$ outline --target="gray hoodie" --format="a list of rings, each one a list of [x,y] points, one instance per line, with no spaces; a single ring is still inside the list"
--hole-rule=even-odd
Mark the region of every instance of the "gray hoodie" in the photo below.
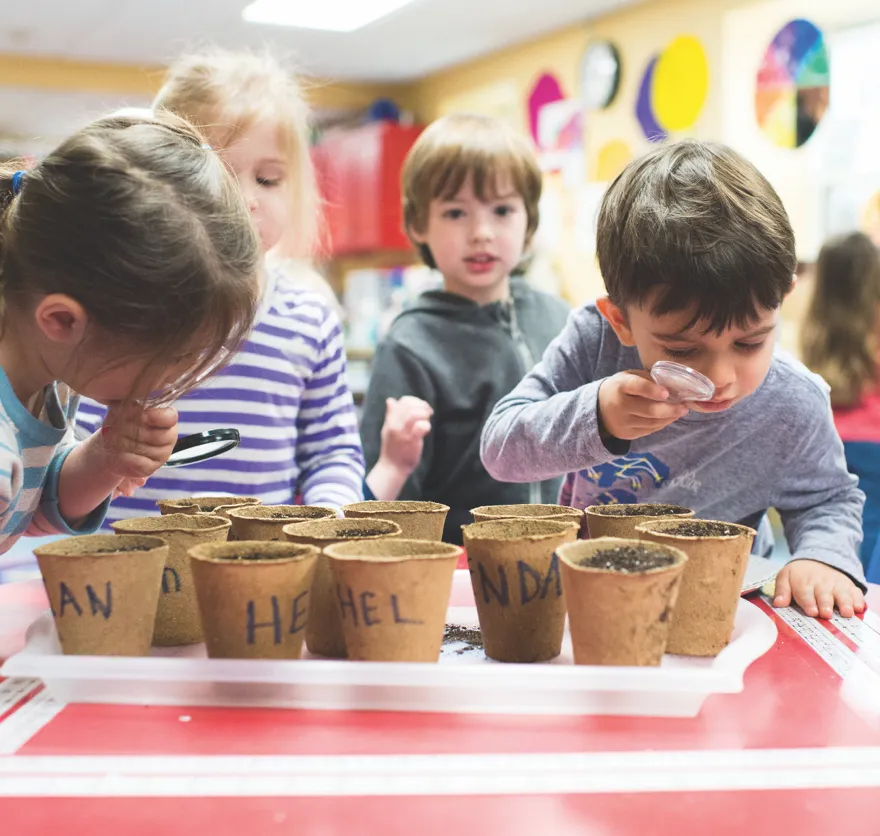
[[[497,401],[510,392],[538,360],[563,327],[569,310],[563,301],[530,288],[523,279],[511,279],[511,300],[481,306],[463,297],[442,291],[426,292],[394,321],[374,360],[362,418],[361,431],[368,472],[378,460],[386,398],[410,395],[424,399],[434,408],[431,433],[426,439],[422,462],[404,486],[400,500],[431,500],[451,506],[443,539],[461,543],[460,525],[472,522],[469,509],[480,505],[556,501],[560,482],[558,478],[532,484],[512,484],[495,481],[480,462],[479,443],[482,427]]]

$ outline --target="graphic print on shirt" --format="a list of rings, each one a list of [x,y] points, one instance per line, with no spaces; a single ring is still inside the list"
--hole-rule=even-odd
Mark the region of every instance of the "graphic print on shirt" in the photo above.
[[[652,493],[669,481],[670,468],[653,454],[646,453],[630,453],[620,458],[567,475],[560,494],[560,503],[582,508],[592,505],[617,504],[630,504],[643,501],[639,494]]]

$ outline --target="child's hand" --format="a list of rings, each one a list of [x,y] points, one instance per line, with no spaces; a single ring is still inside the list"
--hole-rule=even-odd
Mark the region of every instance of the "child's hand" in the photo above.
[[[647,372],[634,370],[617,373],[603,381],[599,389],[598,398],[599,414],[603,428],[611,435],[620,440],[632,440],[649,435],[666,427],[687,414],[688,408],[680,403],[667,403],[668,391],[653,381]]]
[[[112,495],[112,499],[116,499],[120,496],[131,497],[139,487],[143,487],[147,481],[144,477],[140,479],[125,479],[117,486]]]
[[[170,407],[142,409],[135,404],[125,408],[111,407],[106,415],[102,429],[95,438],[102,460],[102,466],[119,479],[118,492],[127,495],[139,486],[167,461],[178,438],[177,411]]]
[[[777,576],[775,594],[773,602],[774,607],[789,606],[793,598],[808,616],[829,619],[833,617],[835,604],[841,616],[848,618],[865,610],[866,606],[862,592],[847,575],[829,565],[809,559],[795,559],[784,566]]]
[[[430,419],[434,412],[429,404],[413,396],[405,396],[399,399],[391,398],[386,399],[386,414],[381,433],[381,448],[378,460],[366,478],[366,483],[378,500],[396,500],[406,482],[421,461],[425,438],[431,430]]]
[[[432,407],[423,400],[410,396],[405,396],[399,399],[391,398],[386,399],[386,414],[381,433],[381,446],[380,459],[397,469],[408,477],[418,465],[421,460],[424,446],[424,438],[431,432]]]

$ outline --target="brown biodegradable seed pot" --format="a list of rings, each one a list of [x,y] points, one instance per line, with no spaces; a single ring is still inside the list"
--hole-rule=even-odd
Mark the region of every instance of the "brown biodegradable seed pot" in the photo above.
[[[559,546],[556,552],[561,562],[563,586],[569,613],[569,624],[576,665],[658,666],[664,654],[683,569],[687,560],[685,553],[673,547],[617,538],[598,538]]]
[[[635,504],[617,504],[590,506],[585,509],[586,519],[590,537],[613,537],[638,539],[636,532],[637,526],[644,522],[659,518],[675,517],[688,518],[693,517],[695,511],[681,506],[666,504],[639,503]]]
[[[348,657],[354,660],[385,661],[436,662],[439,658],[454,569],[463,549],[443,542],[390,538],[341,543],[326,548],[335,581]]]
[[[449,507],[439,503],[423,501],[366,501],[343,506],[342,511],[346,518],[362,518],[381,519],[393,522],[400,526],[403,538],[441,541],[444,526]]]
[[[169,515],[133,518],[113,522],[111,526],[118,535],[133,534],[159,536],[166,542],[169,550],[163,572],[152,643],[158,646],[176,646],[202,642],[203,638],[188,550],[199,543],[225,541],[230,527],[229,519],[210,515],[171,514]]]
[[[52,610],[62,650],[66,655],[146,656],[151,645],[163,571],[170,550],[165,541],[155,536],[96,534],[73,537],[34,548]]]
[[[328,558],[322,550],[337,543],[395,537],[400,537],[400,525],[384,520],[362,519],[329,519],[285,526],[283,530],[288,541],[317,547],[321,552],[318,557],[311,589],[309,618],[305,637],[306,645],[311,653],[334,658],[345,658],[347,654],[336,588]]]
[[[258,497],[240,496],[199,496],[156,500],[161,514],[181,513],[194,514],[211,514],[228,518],[226,511],[230,508],[245,505],[258,505],[262,503]]]
[[[716,656],[729,642],[732,634],[744,576],[756,533],[754,529],[745,526],[719,521],[687,520],[659,520],[641,524],[636,531],[641,540],[681,548],[689,557],[683,574],[678,602],[672,622],[668,645],[668,653],[699,656]]]
[[[584,516],[583,511],[572,507],[552,504],[513,504],[509,505],[490,505],[474,508],[470,511],[476,523],[494,520],[516,518],[564,521],[575,521],[580,525]]]
[[[212,658],[300,659],[309,608],[309,593],[318,551],[315,547],[284,542],[236,541],[195,546],[189,552],[208,655]]]
[[[566,610],[556,549],[561,545],[576,541],[580,527],[577,522],[540,519],[504,519],[477,523],[462,527],[465,546],[486,655],[499,661],[525,663],[546,661],[559,655],[563,636]]]
[[[336,518],[336,513],[333,509],[315,506],[285,505],[266,506],[262,505],[245,505],[227,509],[227,515],[232,524],[228,540],[250,540],[285,541],[283,530],[286,525],[311,521],[319,519]]]

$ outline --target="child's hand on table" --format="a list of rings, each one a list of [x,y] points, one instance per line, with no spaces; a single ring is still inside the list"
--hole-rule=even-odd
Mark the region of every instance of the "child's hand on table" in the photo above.
[[[795,559],[784,566],[777,576],[773,606],[778,607],[790,606],[793,598],[808,616],[829,619],[833,617],[835,604],[842,617],[848,618],[865,610],[866,606],[862,592],[846,574],[824,563],[807,559]]]

